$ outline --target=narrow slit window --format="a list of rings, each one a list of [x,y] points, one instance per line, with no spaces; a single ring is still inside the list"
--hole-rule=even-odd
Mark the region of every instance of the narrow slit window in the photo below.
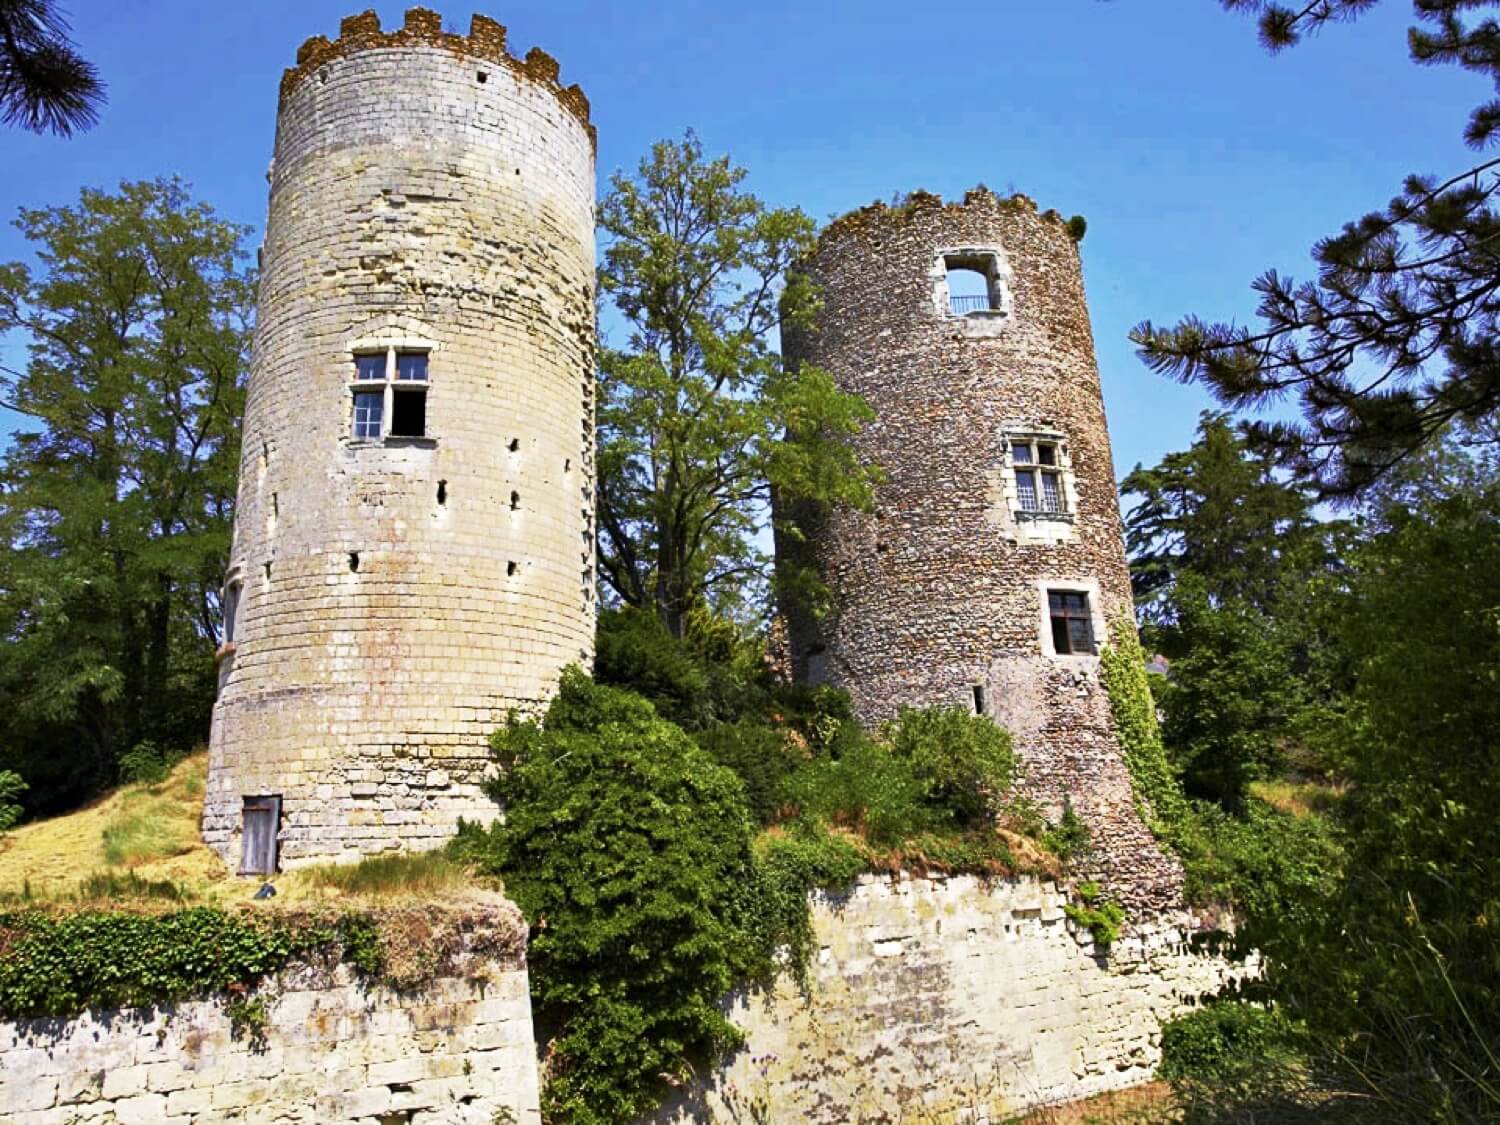
[[[228,645],[234,642],[237,630],[239,610],[242,589],[239,582],[229,583],[224,589],[222,609],[223,613],[223,642]]]
[[[1054,652],[1059,655],[1091,655],[1097,653],[1088,593],[1068,591],[1048,591],[1050,622]]]
[[[977,715],[984,715],[986,711],[985,688],[981,685],[973,685],[972,690],[974,713]]]

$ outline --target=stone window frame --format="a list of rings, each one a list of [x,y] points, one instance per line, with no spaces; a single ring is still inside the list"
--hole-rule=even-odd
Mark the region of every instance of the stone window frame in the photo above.
[[[1039,642],[1043,656],[1065,666],[1093,668],[1098,665],[1100,651],[1108,636],[1098,579],[1055,577],[1038,579],[1035,584],[1037,592],[1037,625]],[[1058,653],[1053,642],[1049,596],[1052,592],[1084,594],[1088,598],[1089,616],[1095,648],[1094,653]]]
[[[235,650],[244,591],[243,569],[239,564],[235,564],[226,572],[220,591],[223,624],[222,641],[218,651],[221,656],[231,653]]]
[[[434,446],[436,441],[424,416],[423,435],[395,435],[390,432],[394,413],[394,396],[405,389],[421,390],[426,397],[424,415],[430,416],[431,393],[433,386],[433,358],[441,349],[441,343],[427,336],[404,331],[378,333],[348,341],[345,345],[347,378],[348,414],[344,430],[344,442],[355,447],[376,447],[394,445]],[[378,386],[383,396],[379,437],[356,437],[356,396],[373,393]],[[397,375],[398,355],[423,353],[427,358],[426,378],[422,380],[402,380]],[[385,355],[384,375],[380,380],[358,378],[357,367],[361,357]]]
[[[957,326],[965,336],[998,336],[1009,324],[1013,308],[1011,284],[1012,271],[1002,247],[996,244],[967,244],[939,248],[935,253],[929,271],[933,312],[940,318]],[[988,282],[990,308],[959,314],[952,313],[948,279],[949,268],[970,269],[983,274]]]
[[[1078,504],[1075,473],[1068,436],[1060,430],[1046,426],[1008,425],[1000,433],[1001,451],[999,474],[999,490],[1005,525],[1012,529],[1018,541],[1049,543],[1073,540],[1076,536]],[[1054,448],[1062,509],[1052,512],[1023,510],[1016,478],[1018,464],[1013,456],[1015,444],[1047,444]]]

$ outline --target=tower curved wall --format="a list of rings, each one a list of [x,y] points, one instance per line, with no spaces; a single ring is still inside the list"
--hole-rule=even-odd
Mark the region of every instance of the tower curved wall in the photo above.
[[[444,32],[437,14],[415,8],[401,29],[383,33],[374,12],[344,20],[338,40],[309,39],[282,81],[226,608],[231,634],[222,653],[204,818],[204,837],[232,864],[240,862],[245,798],[279,796],[281,865],[441,844],[460,819],[493,819],[495,808],[479,788],[488,768],[487,738],[513,708],[539,708],[567,664],[592,660],[593,616],[594,137],[582,91],[558,85],[558,64],[538,50],[519,61],[506,52],[504,27],[477,16],[467,37]],[[395,399],[425,385],[395,381],[396,355],[426,356],[425,418],[394,420]],[[356,423],[355,394],[377,386],[385,397],[382,421]],[[376,384],[357,379],[359,356],[388,356]]]
[[[1109,441],[1076,243],[1056,213],[1040,214],[1025,196],[1001,199],[980,188],[953,205],[919,192],[899,206],[873,205],[834,221],[800,267],[820,287],[822,303],[813,326],[785,331],[786,358],[826,369],[842,389],[863,395],[877,416],[852,439],[861,460],[884,469],[872,510],[783,511],[801,525],[805,538],[778,536],[782,560],[812,566],[829,588],[832,610],[820,618],[792,607],[787,614],[794,667],[800,678],[846,688],[866,724],[889,719],[903,706],[951,705],[987,712],[1012,733],[1030,790],[1055,817],[1069,798],[1093,831],[1102,874],[1132,904],[1168,905],[1180,898],[1180,869],[1157,848],[1136,810],[1094,652],[1062,652],[1052,631],[1050,594],[1066,593],[1074,613],[1083,605],[1096,649],[1112,627],[1132,627],[1130,586]],[[950,302],[949,270],[974,269],[988,281],[983,296]]]

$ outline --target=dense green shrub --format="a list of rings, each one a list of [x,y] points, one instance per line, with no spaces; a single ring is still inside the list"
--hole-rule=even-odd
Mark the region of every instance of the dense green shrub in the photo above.
[[[763,641],[746,635],[733,623],[701,609],[688,613],[684,638],[675,638],[653,612],[629,608],[601,612],[596,633],[595,682],[627,689],[652,702],[661,716],[693,733],[715,724],[750,718],[765,724],[768,700],[773,690],[764,655]]]
[[[139,743],[119,756],[118,767],[121,781],[125,783],[159,784],[167,779],[173,765],[181,759],[181,755],[173,755],[163,751],[155,742],[147,740]]]
[[[842,723],[831,751],[804,764],[786,779],[784,789],[788,802],[807,816],[858,829],[873,846],[894,847],[907,838],[933,832],[961,832],[989,823],[1012,779],[1015,761],[1008,734],[988,720],[953,708],[907,709],[883,728],[880,742],[862,734],[853,722]]]
[[[690,1058],[710,1056],[739,1040],[716,1003],[737,981],[770,972],[778,925],[766,922],[783,914],[754,860],[742,783],[638,695],[594,683],[576,667],[566,671],[544,725],[514,720],[493,739],[503,770],[492,791],[506,808],[506,821],[487,832],[467,828],[462,848],[497,872],[531,924],[530,969],[538,1022],[552,1045],[545,1099],[549,1115],[576,1122],[622,1121],[655,1105],[668,1078],[686,1077]]]
[[[883,730],[894,755],[906,763],[922,789],[922,802],[940,814],[942,821],[961,827],[973,826],[988,817],[1013,780],[1016,762],[1009,735],[991,720],[956,707],[902,708],[894,721]]]
[[[680,641],[671,635],[653,612],[630,608],[601,612],[596,630],[594,676],[598,683],[626,688],[651,701],[661,716],[687,729],[694,730],[714,722],[709,671],[688,652]]]
[[[719,764],[734,771],[744,785],[748,809],[756,824],[769,824],[774,820],[784,800],[784,788],[786,781],[807,756],[790,743],[787,729],[774,727],[747,718],[731,723],[718,723],[694,734],[695,741]]]
[[[854,828],[876,846],[895,846],[907,837],[930,830],[942,822],[941,814],[925,801],[926,787],[907,761],[895,755],[888,746],[863,736],[846,739],[838,757],[824,756],[810,761],[788,779],[784,788],[789,802],[808,817]]]
[[[1233,1078],[1247,1067],[1261,1066],[1273,1054],[1296,1055],[1296,1033],[1284,1013],[1255,1004],[1233,1000],[1221,1000],[1189,1012],[1166,1023],[1162,1030],[1162,1059],[1158,1076],[1168,1080],[1195,1079],[1208,1080]]]
[[[19,774],[9,770],[0,770],[0,832],[4,832],[18,823],[25,810],[19,801],[21,797],[30,787]]]

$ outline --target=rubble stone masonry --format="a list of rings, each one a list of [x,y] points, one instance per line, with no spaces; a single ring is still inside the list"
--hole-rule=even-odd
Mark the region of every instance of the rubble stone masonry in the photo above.
[[[373,12],[345,20],[338,40],[309,39],[282,84],[227,598],[232,633],[222,652],[204,821],[205,839],[231,863],[239,863],[243,799],[281,797],[280,854],[283,866],[442,843],[460,818],[491,819],[496,811],[479,787],[487,766],[486,739],[511,709],[539,707],[568,663],[591,661],[593,628],[594,137],[582,91],[558,85],[558,64],[538,50],[519,61],[506,52],[504,27],[477,16],[468,37],[443,32],[438,14],[414,8],[399,31],[383,32]],[[393,436],[393,405],[417,386],[356,381],[356,356],[425,353],[428,379],[421,436]],[[357,436],[353,396],[372,387],[386,396],[378,433]]]
[[[877,415],[852,441],[861,459],[885,470],[872,510],[791,511],[806,538],[777,537],[782,559],[814,567],[830,589],[832,612],[820,619],[794,606],[788,612],[794,669],[801,678],[845,687],[866,724],[888,719],[902,706],[952,705],[983,710],[1011,732],[1024,765],[1025,784],[1054,818],[1068,797],[1094,833],[1100,875],[1129,907],[1151,909],[1180,906],[1181,869],[1157,847],[1137,812],[1094,653],[1058,654],[1049,619],[1049,591],[1086,595],[1090,630],[1099,644],[1115,622],[1130,627],[1131,595],[1111,453],[1076,243],[1063,219],[1020,196],[1004,200],[980,188],[953,205],[920,191],[896,207],[876,204],[833,221],[801,268],[821,288],[822,306],[810,331],[786,331],[787,359],[825,368],[842,389],[863,395]],[[1015,445],[1048,446],[1059,511],[1028,512],[1018,487]],[[989,293],[953,308],[948,273],[957,268],[981,274]]]

